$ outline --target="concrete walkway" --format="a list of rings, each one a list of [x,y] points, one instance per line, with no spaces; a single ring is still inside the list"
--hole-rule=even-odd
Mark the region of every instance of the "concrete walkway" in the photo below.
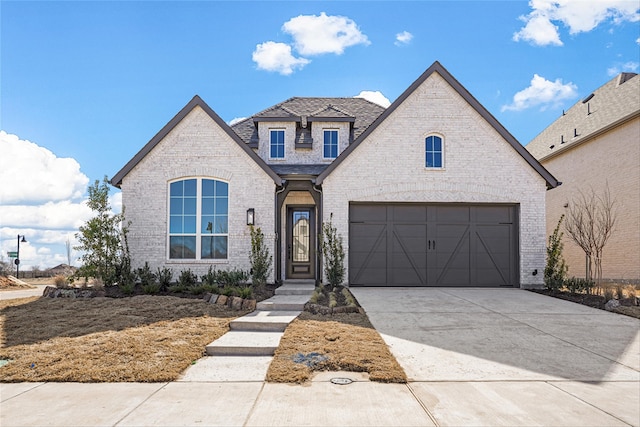
[[[230,330],[221,337],[206,346],[207,357],[201,358],[197,363],[186,370],[179,381],[201,382],[206,381],[249,381],[264,380],[275,351],[286,328],[301,312],[314,291],[314,280],[287,281],[277,288],[273,297],[258,303],[255,311],[230,322]]]
[[[262,426],[308,426],[325,425],[358,426],[503,425],[507,426],[556,425],[571,426],[640,425],[640,324],[638,320],[519,290],[499,289],[404,289],[354,288],[354,293],[410,378],[407,385],[374,383],[367,380],[366,374],[322,372],[307,385],[270,384],[246,371],[235,379],[185,380],[169,383],[119,383],[105,384],[43,383],[0,384],[0,426],[76,425],[89,426],[189,425]],[[330,383],[333,377],[349,377],[355,381],[347,386]],[[242,363],[229,369],[242,372]]]

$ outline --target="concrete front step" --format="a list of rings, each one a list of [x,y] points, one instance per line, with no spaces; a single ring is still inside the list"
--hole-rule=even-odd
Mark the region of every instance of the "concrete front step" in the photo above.
[[[257,310],[230,322],[230,329],[238,331],[255,331],[278,332],[283,332],[291,321],[293,321],[300,313],[300,311],[277,311]]]
[[[304,310],[304,305],[310,299],[311,293],[303,295],[276,295],[266,300],[257,303],[257,310],[278,311],[300,311]]]
[[[206,346],[206,353],[210,356],[273,356],[283,334],[282,332],[265,332],[243,331],[229,331],[223,336]]]
[[[304,295],[311,296],[315,288],[315,285],[299,284],[285,284],[275,289],[275,295]]]

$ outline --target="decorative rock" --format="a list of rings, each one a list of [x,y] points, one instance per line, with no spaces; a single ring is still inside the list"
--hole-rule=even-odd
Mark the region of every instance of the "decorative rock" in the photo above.
[[[219,295],[217,294],[212,294],[209,300],[209,303],[214,304],[216,303],[219,297]]]
[[[243,301],[243,299],[239,297],[231,297],[231,303],[230,307],[234,310],[241,310]]]
[[[256,308],[256,300],[252,299],[244,299],[242,303],[242,310],[249,310],[254,311]]]
[[[618,300],[612,299],[605,304],[605,310],[610,311],[612,311],[620,306],[620,304]]]
[[[221,305],[226,305],[227,303],[228,297],[224,295],[219,295],[219,296],[216,301],[216,304]]]
[[[203,300],[207,302],[210,301],[212,295],[213,294],[209,292],[205,292],[202,297]]]
[[[55,298],[57,289],[56,287],[48,286],[47,285],[43,292],[43,296],[46,297]]]

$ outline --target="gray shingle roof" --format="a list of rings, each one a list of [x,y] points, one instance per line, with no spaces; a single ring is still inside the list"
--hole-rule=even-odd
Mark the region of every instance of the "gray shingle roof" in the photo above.
[[[316,176],[323,172],[329,165],[327,164],[276,164],[278,165],[270,164],[271,169],[280,176],[293,175],[307,175]]]
[[[597,89],[590,95],[579,101],[531,141],[525,147],[536,159],[541,160],[564,151],[621,122],[640,114],[640,76],[633,73],[622,73]]]
[[[355,139],[367,129],[375,119],[384,112],[386,108],[361,98],[335,98],[313,97],[294,97],[268,108],[242,121],[235,124],[231,127],[241,139],[248,143],[252,141],[257,141],[257,128],[254,124],[254,120],[279,118],[299,121],[302,116],[306,116],[308,121],[312,121],[314,117],[319,118],[354,119],[353,130],[353,139]]]

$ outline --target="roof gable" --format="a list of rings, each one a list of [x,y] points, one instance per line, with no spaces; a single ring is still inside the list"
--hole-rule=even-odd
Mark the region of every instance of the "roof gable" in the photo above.
[[[492,115],[437,61],[436,61],[415,81],[365,130],[360,134],[348,148],[343,151],[333,163],[318,176],[316,182],[319,186],[325,178],[348,156],[410,96],[415,91],[434,73],[438,73],[481,117],[495,129],[502,138],[508,142],[533,169],[537,171],[546,182],[548,188],[554,188],[560,184]]]
[[[280,177],[249,147],[198,95],[195,95],[189,103],[177,113],[147,144],[118,172],[114,176],[111,180],[111,184],[119,188],[125,176],[157,145],[162,141],[167,134],[172,130],[197,106],[203,109],[208,116],[235,142],[273,179],[276,185],[281,185],[282,181]]]

